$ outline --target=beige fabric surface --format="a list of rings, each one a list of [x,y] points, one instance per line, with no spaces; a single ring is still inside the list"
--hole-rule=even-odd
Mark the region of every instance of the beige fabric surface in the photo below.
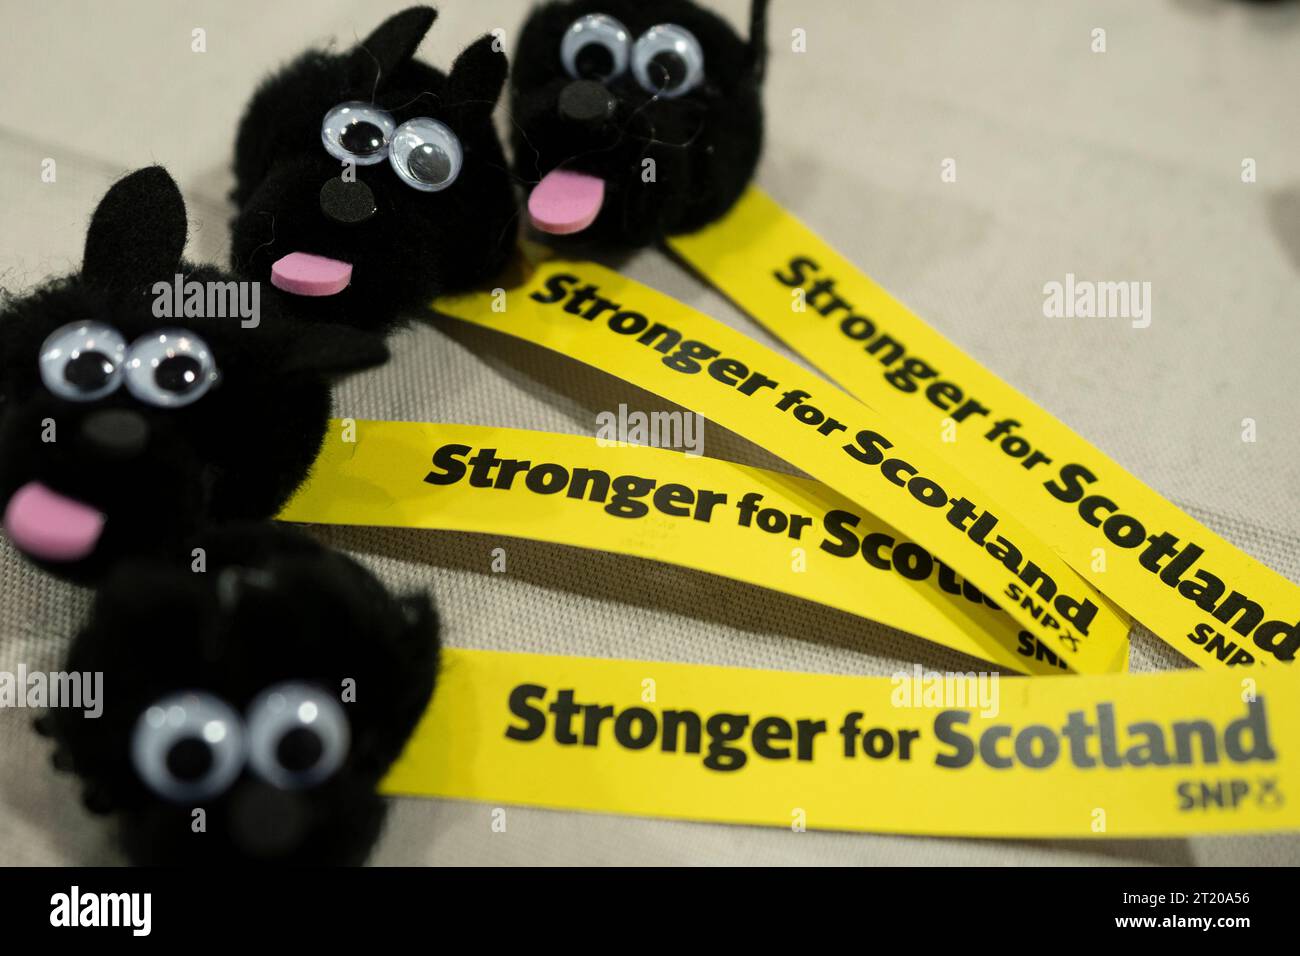
[[[773,0],[768,94],[769,138],[758,181],[826,238],[938,328],[1190,513],[1294,581],[1300,581],[1300,404],[1296,391],[1300,274],[1300,4],[1261,8],[1228,0],[901,2]],[[0,114],[0,285],[15,291],[77,264],[90,211],[108,184],[131,167],[161,161],[176,175],[190,204],[190,255],[225,260],[232,133],[242,105],[261,74],[310,43],[359,38],[401,3],[364,1],[7,3],[0,45],[5,109]],[[356,555],[395,589],[430,588],[444,613],[446,641],[455,646],[669,660],[848,674],[885,674],[914,662],[939,668],[979,665],[914,637],[780,595],[641,560],[477,535],[338,528],[319,535]],[[396,801],[376,864],[1158,864],[1300,862],[1300,836],[1111,842],[1008,842],[807,833],[510,808],[506,833],[492,832],[490,805],[406,798]],[[607,376],[487,332],[423,323],[397,337],[390,366],[346,383],[336,398],[339,413],[359,417],[481,423],[590,435],[599,410],[667,406]],[[49,769],[49,746],[30,731],[28,711],[0,711],[0,864],[118,863],[106,826],[81,811],[72,780]],[[40,575],[0,542],[0,670],[56,668],[89,594]],[[1042,286],[1071,272],[1082,278],[1152,282],[1153,325],[1138,331],[1123,320],[1046,320]],[[519,0],[447,0],[421,55],[442,67],[474,36],[498,26],[512,39],[528,5]],[[779,348],[778,344],[661,253],[647,250],[623,266],[631,275]],[[709,425],[705,453],[779,468],[773,456]],[[1135,670],[1183,666],[1166,646],[1139,629],[1133,640]],[[744,24],[744,0],[715,0],[733,23]],[[509,574],[490,574],[490,551],[507,548]],[[1090,52],[1091,30],[1106,29],[1107,53]],[[1240,441],[1242,418],[1258,422],[1258,442]],[[206,29],[207,53],[190,52],[193,28]],[[41,183],[41,161],[57,160],[57,183]],[[1259,182],[1242,184],[1241,163],[1254,158]],[[793,29],[806,29],[807,53],[790,51]],[[941,182],[940,162],[956,159],[957,182]]]

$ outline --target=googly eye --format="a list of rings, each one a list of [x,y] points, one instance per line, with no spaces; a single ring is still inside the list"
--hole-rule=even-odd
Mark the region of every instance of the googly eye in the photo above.
[[[125,362],[126,384],[132,395],[140,401],[159,407],[181,407],[196,401],[203,396],[220,377],[215,361],[206,343],[194,333],[181,329],[165,329],[139,338],[131,346]]]
[[[245,756],[243,728],[238,714],[221,699],[200,690],[166,696],[146,709],[137,720],[131,739],[131,758],[136,771],[146,786],[160,797],[176,802],[204,800],[223,793],[241,772]]]
[[[622,75],[627,69],[629,60],[630,36],[623,24],[612,16],[597,13],[585,15],[572,23],[561,40],[561,60],[568,74],[575,79],[588,79],[605,82]]]
[[[393,135],[389,153],[390,164],[404,182],[415,189],[432,192],[444,189],[453,184],[459,174],[463,160],[462,146],[456,134],[442,123],[428,117],[419,117],[403,123]]]
[[[287,682],[268,688],[253,703],[246,714],[249,739],[249,762],[253,771],[265,781],[282,789],[301,789],[317,785],[330,777],[345,761],[350,741],[349,723],[338,701],[320,688],[298,682]]]
[[[98,322],[81,322],[63,326],[47,337],[42,345],[39,358],[39,368],[42,380],[48,390],[59,397],[74,401],[91,401],[107,396],[120,386],[126,349],[125,341],[115,329]]]
[[[361,165],[373,165],[385,160],[396,123],[392,116],[385,111],[359,101],[350,101],[335,106],[326,113],[321,126],[321,140],[327,151],[338,160],[352,162]]]
[[[691,32],[676,24],[660,24],[650,28],[638,38],[632,49],[632,71],[639,84],[647,91],[668,98],[681,96],[699,86],[704,77],[704,54],[699,42]]]

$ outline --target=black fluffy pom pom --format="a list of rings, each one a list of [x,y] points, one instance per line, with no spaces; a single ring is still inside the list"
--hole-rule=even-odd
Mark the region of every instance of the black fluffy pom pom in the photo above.
[[[185,262],[186,213],[180,191],[161,166],[134,171],[109,189],[90,222],[82,270],[8,302],[0,316],[0,501],[6,533],[23,553],[51,572],[76,580],[94,581],[117,559],[134,555],[177,555],[182,539],[207,523],[273,516],[305,477],[323,442],[330,412],[332,379],[383,362],[388,355],[381,337],[341,325],[307,325],[280,313],[278,297],[215,268]]]
[[[65,670],[103,675],[103,711],[95,718],[75,709],[52,710],[50,723],[60,752],[84,784],[88,808],[115,814],[124,851],[136,864],[355,864],[364,861],[381,828],[386,806],[376,787],[405,745],[433,693],[439,654],[438,620],[425,595],[396,598],[358,564],[285,527],[265,524],[227,527],[188,542],[203,553],[207,569],[196,574],[188,563],[126,562],[101,586],[86,626],[72,643]]]
[[[272,282],[294,299],[296,313],[384,332],[399,324],[403,312],[423,309],[440,293],[470,288],[498,272],[514,247],[518,216],[513,185],[491,114],[508,72],[505,53],[495,50],[493,36],[482,37],[459,55],[448,75],[413,58],[436,14],[429,8],[415,7],[392,16],[360,43],[342,53],[309,50],[264,81],[249,103],[239,127],[234,160],[237,213],[232,226],[232,260],[237,271]]]
[[[694,231],[721,217],[733,206],[754,174],[762,144],[761,90],[766,58],[765,27],[767,0],[753,0],[747,40],[715,14],[688,0],[557,0],[540,5],[527,19],[515,48],[511,92],[514,162],[519,179],[535,185],[528,201],[533,226],[544,233],[625,247],[644,246],[670,235]]]

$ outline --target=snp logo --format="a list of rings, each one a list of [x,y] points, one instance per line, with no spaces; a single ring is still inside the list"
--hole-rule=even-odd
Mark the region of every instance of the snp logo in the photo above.
[[[1177,788],[1179,811],[1212,810],[1234,810],[1241,806],[1252,802],[1261,809],[1270,810],[1279,808],[1286,802],[1275,777],[1259,777],[1253,784],[1249,780],[1237,778],[1208,781],[1182,781]]]
[[[151,893],[81,893],[78,886],[73,885],[68,893],[57,893],[52,896],[50,922],[53,927],[131,927],[134,936],[148,936],[151,930]]]

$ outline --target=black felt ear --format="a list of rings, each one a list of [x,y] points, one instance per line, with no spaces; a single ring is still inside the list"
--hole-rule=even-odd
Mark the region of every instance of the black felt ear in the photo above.
[[[171,276],[178,270],[186,241],[187,225],[184,201],[175,182],[162,166],[149,166],[135,171],[113,185],[95,210],[88,229],[83,262],[83,277],[91,284],[101,288],[120,290],[135,288]]]
[[[436,18],[437,11],[428,6],[415,6],[393,15],[377,27],[365,40],[361,41],[351,54],[351,64],[356,85],[366,88],[377,87],[403,63],[411,58]]]
[[[506,80],[508,69],[508,61],[503,49],[497,49],[499,42],[491,33],[480,38],[464,50],[455,60],[448,77],[445,100],[453,110],[457,111],[462,121],[490,116]]]
[[[753,64],[753,71],[756,81],[761,82],[764,77],[768,55],[767,42],[767,22],[768,0],[752,0],[749,33],[749,43],[751,59]]]
[[[389,351],[382,337],[347,326],[331,323],[305,324],[295,337],[282,368],[283,373],[316,375],[325,378],[335,378],[384,364],[389,359]]]

